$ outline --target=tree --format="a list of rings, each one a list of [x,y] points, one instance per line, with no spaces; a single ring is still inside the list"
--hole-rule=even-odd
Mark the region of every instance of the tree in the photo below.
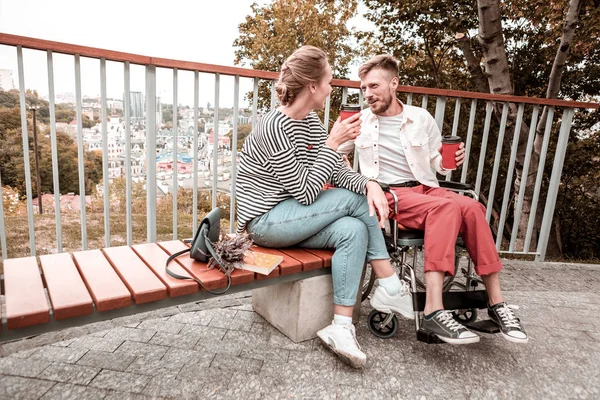
[[[256,2],[251,6],[252,14],[246,17],[246,21],[239,25],[240,37],[234,41],[236,64],[248,65],[258,70],[279,71],[281,65],[294,50],[303,45],[312,45],[323,49],[328,55],[334,78],[346,78],[349,70],[348,66],[356,54],[351,45],[352,32],[347,26],[348,20],[356,14],[357,2],[353,0],[309,0],[300,2],[293,0],[275,0],[270,4],[260,7]],[[264,81],[260,83],[258,104],[260,109],[269,109],[271,96],[270,83]],[[332,97],[332,111],[338,111],[340,100]],[[247,96],[252,99],[252,92]]]
[[[252,125],[250,124],[242,124],[238,126],[237,138],[237,142],[236,147],[238,152],[241,151],[243,145],[248,135],[251,133],[252,129]],[[230,137],[232,141],[232,139],[233,131],[230,131],[226,136]]]
[[[402,1],[380,0],[366,0],[369,11],[365,16],[378,26],[374,31],[361,33],[357,36],[364,41],[365,55],[371,55],[375,52],[389,52],[401,60],[400,73],[407,84],[474,90],[485,92],[554,98],[561,96],[577,100],[588,100],[600,92],[600,50],[597,44],[600,38],[600,8],[597,1],[562,0],[549,3],[540,0],[528,1],[520,0],[501,3],[497,0],[481,0],[477,2],[442,2],[434,0]],[[534,155],[524,184],[531,188],[535,179],[545,124],[543,115],[538,121]],[[518,195],[529,127],[522,123],[513,194]],[[577,114],[573,132],[584,131],[600,121],[598,113],[590,114],[584,111]],[[575,135],[570,146],[586,152],[582,157],[597,158],[591,151],[594,147],[583,143],[598,134],[596,127],[586,138]],[[570,166],[579,157],[569,157],[571,153],[569,149],[563,173],[563,181],[570,178],[569,173],[581,173],[580,169]],[[527,225],[527,213],[532,191],[527,190],[521,221],[512,222]],[[507,133],[514,126],[517,108],[510,104]],[[559,208],[567,203],[557,203],[556,222],[559,227],[562,213]],[[561,185],[559,199],[570,198]],[[496,120],[500,118],[502,108],[495,105]],[[505,147],[512,138],[506,134]],[[538,218],[544,207],[538,207]]]

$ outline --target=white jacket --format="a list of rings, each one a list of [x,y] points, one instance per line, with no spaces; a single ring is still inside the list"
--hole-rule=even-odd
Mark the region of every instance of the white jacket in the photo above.
[[[441,134],[435,120],[427,110],[417,107],[406,105],[401,103],[403,108],[403,120],[400,124],[399,131],[400,142],[403,147],[411,171],[419,183],[432,187],[440,187],[435,172],[446,175],[451,172],[442,168],[441,163],[442,157],[438,150],[441,145]],[[362,113],[361,132],[354,141],[349,141],[339,146],[337,151],[342,154],[349,154],[356,145],[358,152],[358,157],[361,173],[371,179],[378,179],[379,173],[378,155],[379,135],[379,118],[368,109],[364,109]]]

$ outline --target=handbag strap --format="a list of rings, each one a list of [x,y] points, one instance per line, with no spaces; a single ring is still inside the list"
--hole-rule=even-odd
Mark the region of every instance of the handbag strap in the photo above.
[[[216,295],[221,295],[228,291],[231,285],[231,276],[228,274],[226,274],[227,280],[227,284],[226,288],[221,291],[214,291],[209,289],[198,279],[192,276],[184,276],[176,273],[170,270],[168,266],[171,261],[176,258],[182,255],[191,251],[191,249],[186,249],[181,251],[180,251],[173,254],[167,259],[165,268],[168,275],[174,278],[178,279],[193,280],[199,284],[201,288],[202,288],[209,293]],[[220,259],[215,252],[210,241],[206,235],[205,237],[207,249],[209,250],[210,255],[214,258],[218,265],[222,267],[222,263]]]

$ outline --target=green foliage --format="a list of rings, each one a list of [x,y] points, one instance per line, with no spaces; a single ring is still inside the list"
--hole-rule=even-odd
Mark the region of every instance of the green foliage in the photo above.
[[[350,42],[352,31],[347,28],[347,22],[356,14],[357,2],[353,0],[312,0],[299,2],[295,0],[275,0],[270,4],[260,7],[256,2],[251,6],[252,14],[246,17],[246,21],[239,25],[240,37],[234,41],[236,59],[236,64],[249,65],[255,69],[274,71],[279,71],[281,65],[292,52],[302,45],[311,45],[321,48],[328,54],[334,78],[347,78],[348,66],[356,54]],[[260,109],[267,109],[270,105],[271,92],[270,83],[262,81],[259,86],[259,95],[258,104]],[[248,96],[248,100],[252,98],[251,92]],[[339,107],[339,103],[334,106]]]
[[[21,196],[25,196],[25,176],[21,129],[7,130],[5,137],[0,137],[0,170],[3,185],[8,185],[18,190]],[[57,147],[60,193],[64,194],[70,192],[79,193],[79,188],[77,148],[76,144],[68,135],[57,131]],[[39,129],[38,134],[38,149],[40,156],[39,164],[42,193],[53,193],[53,186],[51,152],[51,144],[48,131]],[[94,185],[100,181],[102,176],[102,163],[101,156],[92,152],[84,152],[85,194],[91,194]],[[33,128],[29,125],[28,130],[30,169],[32,182],[35,182],[34,156],[33,149]],[[32,187],[34,197],[37,196],[35,183]]]

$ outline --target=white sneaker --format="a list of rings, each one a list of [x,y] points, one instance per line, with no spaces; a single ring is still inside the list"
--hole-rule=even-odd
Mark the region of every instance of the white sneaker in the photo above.
[[[354,368],[363,369],[366,363],[366,355],[362,352],[356,339],[355,328],[353,324],[341,325],[337,325],[332,322],[332,324],[317,332],[317,335],[328,348],[339,356],[342,361]]]
[[[390,296],[382,286],[378,286],[370,300],[370,303],[373,308],[377,310],[388,314],[392,312],[398,313],[409,319],[414,319],[415,317],[413,306],[412,296],[406,285],[403,285],[402,290],[394,296]]]

